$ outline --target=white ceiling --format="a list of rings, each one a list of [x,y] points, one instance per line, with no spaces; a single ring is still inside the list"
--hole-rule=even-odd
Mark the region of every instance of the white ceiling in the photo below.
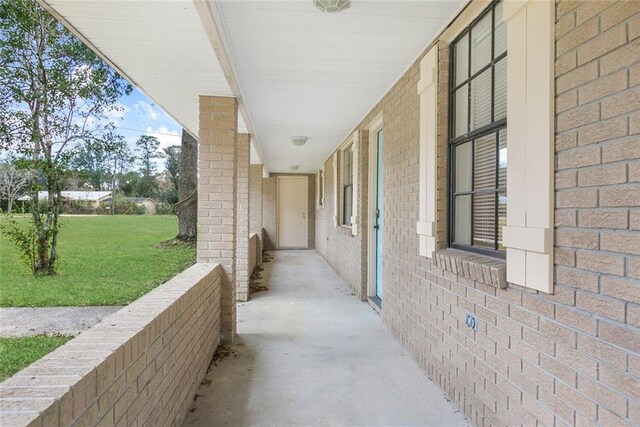
[[[37,0],[53,12],[178,122],[195,134],[198,128],[198,95],[238,96],[245,116],[240,118],[239,131],[253,130],[252,164],[259,162],[258,152],[271,172],[289,172],[290,165],[300,165],[298,172],[314,172],[448,21],[456,14],[466,0],[353,0],[351,8],[337,14],[322,13],[314,7],[311,0],[127,0]],[[222,52],[204,27],[213,22],[222,41]],[[304,147],[295,147],[289,141],[293,135],[309,136],[309,140]],[[211,16],[203,16],[203,1],[207,1]],[[230,69],[219,61],[220,55],[230,63]]]
[[[43,0],[44,5],[61,18],[86,42],[180,124],[197,136],[198,130],[198,95],[234,96],[211,45],[208,35],[202,25],[193,1],[152,0],[107,1],[103,0]],[[239,116],[239,132],[248,132],[243,118]]]
[[[215,2],[228,43],[227,53],[235,65],[249,111],[271,172],[287,172],[292,164],[300,165],[299,172],[314,172],[415,58],[461,7],[463,1],[445,1],[353,0],[351,8],[336,14],[322,13],[314,7],[311,0],[289,1],[239,0]],[[295,147],[290,142],[290,136],[306,135],[310,138],[304,147]]]

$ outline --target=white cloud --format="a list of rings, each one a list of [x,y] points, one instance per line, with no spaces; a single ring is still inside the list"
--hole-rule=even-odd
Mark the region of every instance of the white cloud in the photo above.
[[[169,130],[166,126],[161,126],[157,129],[153,129],[152,127],[148,126],[146,129],[146,134],[150,136],[155,136],[160,142],[160,150],[161,150],[172,145],[181,145],[181,135],[177,131],[173,131]]]
[[[159,114],[155,107],[149,103],[145,101],[137,101],[133,106],[136,110],[142,113],[145,117],[150,119],[155,120],[159,118]]]

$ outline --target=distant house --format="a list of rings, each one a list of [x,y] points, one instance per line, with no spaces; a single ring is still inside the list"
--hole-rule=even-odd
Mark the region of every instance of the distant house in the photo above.
[[[92,207],[98,208],[100,203],[111,197],[112,193],[111,191],[62,191],[61,196],[64,202],[88,202],[94,205]],[[48,200],[48,191],[41,191],[37,193],[40,200]],[[27,201],[31,200],[31,196],[25,195],[17,199],[19,201]]]
[[[120,200],[126,202],[130,202],[134,203],[137,207],[143,207],[145,210],[144,214],[155,215],[156,213],[156,201],[150,198],[146,197],[126,197]],[[107,197],[106,199],[102,200],[107,206],[111,204],[111,197]]]

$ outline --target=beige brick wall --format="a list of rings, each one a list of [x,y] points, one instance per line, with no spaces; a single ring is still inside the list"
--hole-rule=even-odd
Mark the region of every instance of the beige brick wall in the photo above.
[[[315,249],[316,234],[315,230],[316,226],[315,195],[316,187],[315,178],[315,174],[302,174],[272,173],[269,178],[264,178],[262,184],[262,217],[264,232],[263,250],[272,250],[277,248],[277,176],[308,176],[308,249]]]
[[[224,271],[222,283],[222,339],[226,342],[234,342],[236,327],[236,267],[237,181],[238,137],[237,130],[238,108],[237,99],[229,97],[200,96],[199,101],[199,139],[198,222],[197,256],[198,262],[219,263]]]
[[[250,165],[250,224],[249,228],[250,234],[260,234],[262,229],[263,214],[262,197],[263,169],[263,165]]]
[[[361,130],[380,112],[385,117],[384,200],[383,321],[414,358],[476,425],[640,425],[640,145],[638,141],[640,130],[640,2],[558,1],[556,30],[557,48],[556,73],[557,100],[556,167],[556,282],[553,296],[512,285],[502,291],[442,270],[418,254],[417,222],[419,177],[419,100],[416,90],[419,69],[417,61],[358,126]],[[332,162],[325,162],[327,185],[326,209],[318,211],[318,250],[353,287],[363,267],[356,262],[341,262],[354,251],[341,229],[332,229]],[[448,48],[445,40],[440,42],[439,82],[438,243],[446,247],[447,95]],[[464,326],[464,313],[473,313],[480,319],[477,333]],[[355,237],[366,247],[366,230]]]
[[[236,301],[247,301],[249,293],[249,278],[251,271],[249,268],[249,250],[250,192],[249,188],[250,182],[250,138],[249,134],[238,134],[237,140],[238,146],[237,151],[238,155],[237,162],[237,177],[236,242]]]
[[[251,274],[257,265],[260,246],[259,238],[257,234],[251,234],[249,241],[249,270]]]
[[[263,233],[263,249],[268,250],[275,249],[277,245],[277,235],[276,231],[277,225],[276,217],[277,195],[277,181],[273,176],[268,178],[263,178],[262,185],[262,225],[264,230]]]
[[[263,212],[262,199],[263,165],[250,165],[250,207],[249,212],[250,216],[249,229],[250,234],[256,234],[258,239],[257,243],[256,252],[257,256],[256,261],[257,265],[262,265],[262,219]]]
[[[0,384],[0,425],[8,426],[129,425],[171,426],[181,425],[220,340],[220,313],[221,267],[210,264],[196,264],[165,283]]]
[[[367,295],[366,288],[366,233],[368,229],[366,225],[366,194],[368,163],[368,148],[366,132],[362,132],[358,154],[358,170],[359,192],[358,204],[354,208],[355,215],[360,219],[357,236],[353,236],[351,228],[342,226],[334,227],[333,219],[335,199],[334,195],[338,190],[338,201],[342,196],[340,190],[336,185],[334,174],[333,158],[329,158],[324,164],[325,169],[325,183],[324,208],[320,209],[316,204],[316,226],[317,230],[316,245],[318,253],[322,255],[334,269],[342,279],[346,281],[358,298],[365,300]],[[340,182],[340,161],[338,167],[338,182]]]

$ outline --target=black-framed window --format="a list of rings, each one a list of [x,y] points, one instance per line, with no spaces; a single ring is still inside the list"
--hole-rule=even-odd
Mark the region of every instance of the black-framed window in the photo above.
[[[501,229],[506,223],[507,198],[506,189],[507,147],[506,113],[507,75],[506,27],[502,20],[502,2],[495,1],[451,43],[450,95],[451,116],[450,127],[450,246],[499,256],[505,256]]]
[[[342,151],[343,166],[342,171],[342,205],[343,209],[342,216],[342,225],[351,226],[353,192],[353,146],[351,145]]]

